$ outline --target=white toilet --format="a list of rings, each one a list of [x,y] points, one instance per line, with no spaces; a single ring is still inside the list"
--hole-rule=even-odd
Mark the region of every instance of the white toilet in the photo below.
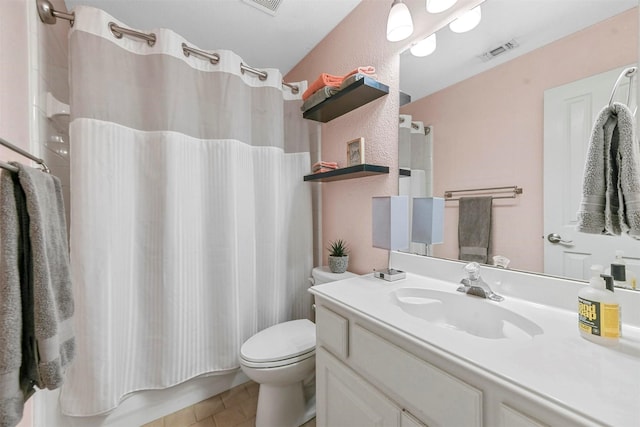
[[[251,337],[242,345],[240,353],[240,362],[243,372],[252,380],[260,384],[256,420],[256,427],[295,427],[303,424],[315,416],[315,394],[305,398],[304,382],[313,376],[315,368],[315,324],[306,318],[280,323],[263,330]],[[349,272],[338,274],[332,273],[327,266],[314,268],[312,272],[313,284],[320,284],[356,276]]]

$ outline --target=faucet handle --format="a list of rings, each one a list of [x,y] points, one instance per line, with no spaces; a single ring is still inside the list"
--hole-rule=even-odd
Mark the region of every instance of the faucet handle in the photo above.
[[[480,265],[476,262],[471,262],[467,264],[466,264],[463,269],[467,275],[469,279],[469,280],[474,281],[478,280],[480,276]]]

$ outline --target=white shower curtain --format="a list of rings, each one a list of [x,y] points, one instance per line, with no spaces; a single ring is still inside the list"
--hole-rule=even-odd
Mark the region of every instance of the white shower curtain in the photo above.
[[[410,176],[399,176],[399,195],[405,195],[409,197],[409,223],[411,228],[413,198],[433,197],[433,172],[432,149],[432,134],[425,132],[424,122],[412,120],[412,116],[401,114],[399,122],[399,168],[410,170]],[[429,251],[426,244],[410,242],[409,252],[424,255]]]
[[[134,37],[114,38],[108,23],[128,27],[102,11],[79,6],[70,36],[71,134],[71,254],[76,312],[77,357],[59,397],[63,413],[76,416],[96,415],[113,409],[129,393],[140,390],[166,388],[203,374],[229,371],[238,368],[239,347],[252,334],[279,321],[308,317],[311,303],[306,284],[312,265],[311,189],[302,181],[310,166],[308,122],[300,117],[300,97],[281,85],[282,75],[270,68],[266,81],[251,73],[241,73],[241,58],[232,52],[219,50],[219,64],[183,52],[182,43],[198,48],[168,29],[152,30],[158,41],[152,46]]]

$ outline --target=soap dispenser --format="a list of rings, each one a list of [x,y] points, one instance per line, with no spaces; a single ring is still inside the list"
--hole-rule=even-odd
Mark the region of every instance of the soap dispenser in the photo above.
[[[627,268],[626,263],[623,257],[624,253],[622,250],[615,250],[615,258],[612,262],[609,269],[608,267],[604,273],[612,276],[616,287],[630,289],[636,289],[636,283],[637,281],[636,276],[632,271]]]
[[[611,292],[615,292],[614,280],[612,276],[606,274],[602,274],[601,276],[604,280],[606,289]],[[618,310],[619,318],[619,336],[622,337],[622,307],[619,306]]]
[[[606,289],[605,282],[601,276],[603,269],[602,265],[593,265],[591,268],[591,278],[588,286],[584,287],[578,294],[578,325],[581,336],[586,339],[596,343],[609,346],[615,345],[619,342],[620,332],[619,303],[614,293]]]
[[[615,253],[615,258],[611,265],[611,275],[613,278],[615,285],[622,287],[626,287],[627,278],[626,269],[626,264],[623,258],[624,252],[618,249]]]

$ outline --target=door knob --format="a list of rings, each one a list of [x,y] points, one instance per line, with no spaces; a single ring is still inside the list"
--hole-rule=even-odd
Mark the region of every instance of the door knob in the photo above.
[[[559,234],[555,233],[550,233],[547,237],[548,241],[554,244],[560,243],[561,244],[573,244],[572,240],[563,240]]]

